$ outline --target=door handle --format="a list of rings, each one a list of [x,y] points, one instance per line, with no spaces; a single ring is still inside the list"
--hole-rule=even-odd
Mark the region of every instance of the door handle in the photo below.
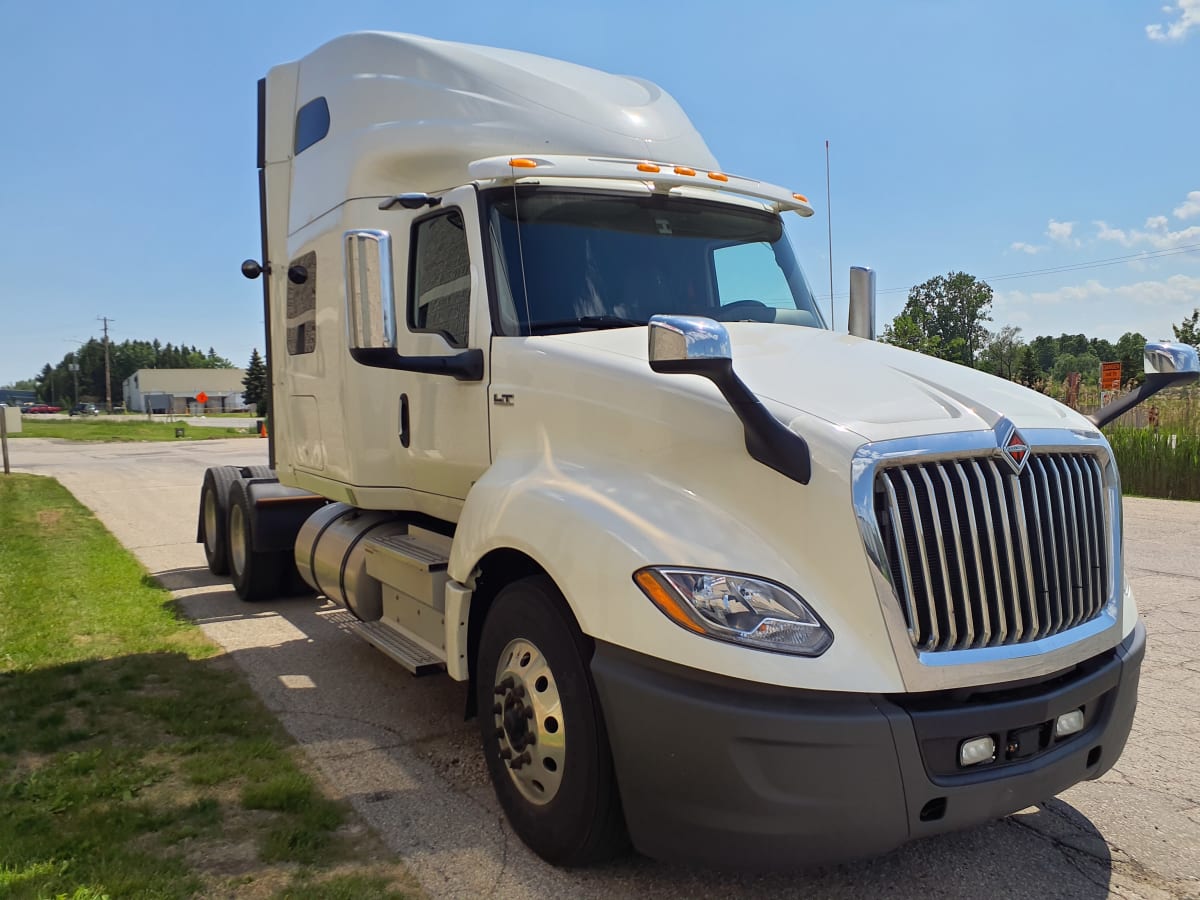
[[[411,440],[410,425],[409,399],[407,393],[402,393],[400,397],[399,417],[400,421],[399,434],[400,442],[404,448],[409,448]]]

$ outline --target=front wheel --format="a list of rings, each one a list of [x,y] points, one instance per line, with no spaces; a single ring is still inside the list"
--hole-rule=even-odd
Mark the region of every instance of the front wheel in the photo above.
[[[518,580],[501,591],[487,615],[480,640],[476,679],[477,699],[483,749],[496,793],[514,831],[538,855],[555,865],[580,866],[611,858],[626,847],[627,839],[606,731],[587,665],[589,647],[556,587],[545,575]]]

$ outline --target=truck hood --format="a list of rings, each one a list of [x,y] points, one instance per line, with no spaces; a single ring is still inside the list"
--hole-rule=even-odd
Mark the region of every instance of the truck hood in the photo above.
[[[1089,420],[1050,398],[1006,380],[964,366],[872,341],[812,328],[758,323],[728,323],[735,372],[761,398],[822,419],[839,428],[852,430],[870,442],[912,436],[993,429],[1002,416],[1021,428],[1067,428],[1097,431]],[[646,328],[625,328],[546,336],[540,340],[621,356],[641,363],[649,373]],[[677,378],[686,376],[663,375],[654,377]]]

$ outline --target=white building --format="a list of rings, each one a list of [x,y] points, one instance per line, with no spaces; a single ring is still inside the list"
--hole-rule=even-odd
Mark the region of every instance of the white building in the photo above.
[[[145,368],[138,370],[123,381],[123,397],[126,410],[142,412],[202,414],[206,411],[231,411],[244,409],[246,405],[243,397],[245,370],[240,368],[218,369],[199,368],[193,369],[161,369]],[[200,402],[197,398],[205,394],[206,402]]]

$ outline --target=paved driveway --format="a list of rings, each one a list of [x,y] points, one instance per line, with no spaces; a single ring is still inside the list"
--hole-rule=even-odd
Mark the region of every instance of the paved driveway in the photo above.
[[[203,470],[209,465],[265,463],[266,441],[236,440],[173,444],[98,445],[17,438],[10,443],[17,469],[56,477],[98,516],[184,604],[185,609],[233,656],[263,699],[300,743],[334,790],[345,796],[409,865],[431,897],[980,897],[1200,897],[1200,505],[1133,499],[1125,501],[1127,565],[1151,636],[1134,732],[1119,766],[1099,781],[1078,785],[1050,804],[971,831],[922,841],[875,861],[795,874],[735,874],[669,866],[635,858],[588,871],[558,871],[531,855],[506,827],[477,752],[474,723],[462,720],[466,689],[443,676],[415,679],[345,630],[345,612],[312,597],[248,606],[208,574],[195,535],[196,504]]]

